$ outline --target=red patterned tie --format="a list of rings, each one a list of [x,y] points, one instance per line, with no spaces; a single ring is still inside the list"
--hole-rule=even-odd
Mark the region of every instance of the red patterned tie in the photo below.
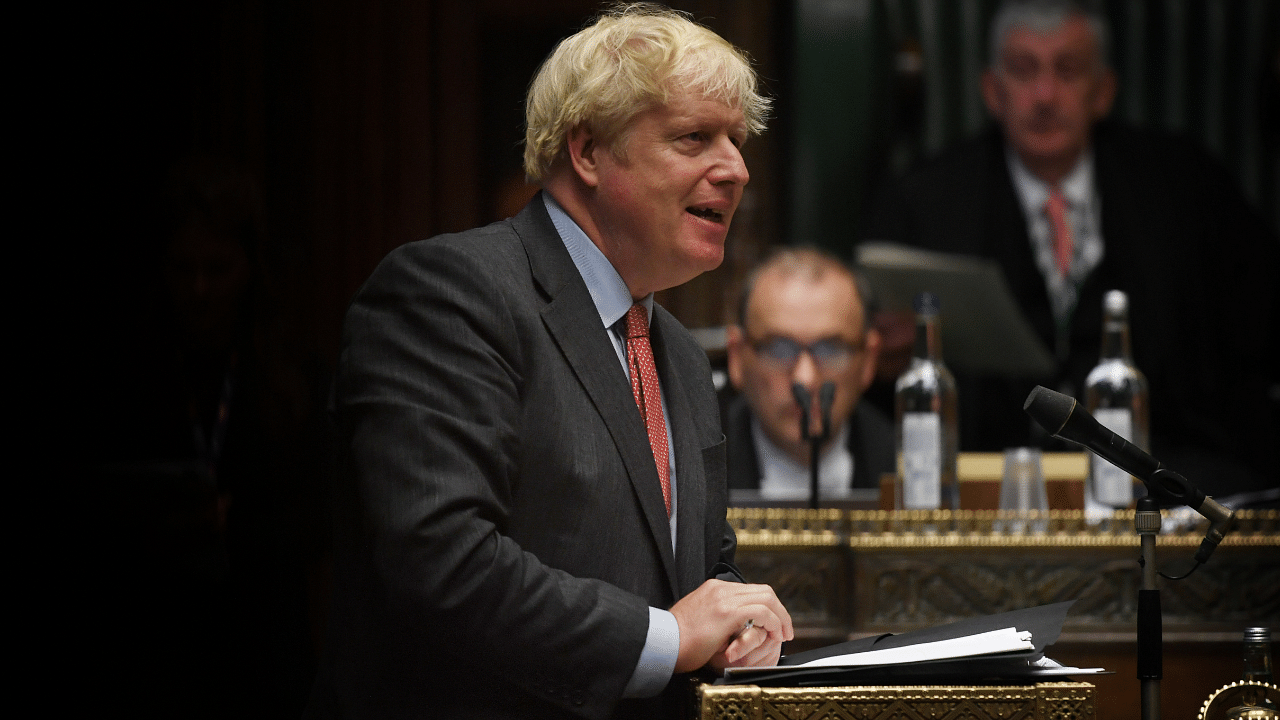
[[[1070,270],[1073,254],[1073,242],[1071,230],[1065,215],[1068,204],[1060,189],[1054,186],[1050,191],[1046,205],[1046,210],[1052,226],[1055,261],[1061,275],[1066,276]]]
[[[645,306],[637,303],[630,308],[625,317],[626,351],[633,393],[646,427],[661,484],[664,501],[669,517],[671,510],[671,498],[669,456],[666,428],[662,410],[660,388],[649,336],[648,315]]]

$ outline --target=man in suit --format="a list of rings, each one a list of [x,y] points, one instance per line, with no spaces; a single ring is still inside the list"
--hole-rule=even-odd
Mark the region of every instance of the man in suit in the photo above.
[[[1045,434],[1022,413],[1022,403],[1037,383],[1081,398],[1086,374],[1099,360],[1103,293],[1114,288],[1129,294],[1134,361],[1150,380],[1152,451],[1166,463],[1219,494],[1273,484],[1275,416],[1268,404],[1268,388],[1275,385],[1274,345],[1275,297],[1269,286],[1277,268],[1275,237],[1246,203],[1223,169],[1193,145],[1108,121],[1117,82],[1106,61],[1107,28],[1101,16],[1083,3],[1066,0],[1005,2],[992,21],[990,64],[982,78],[983,99],[998,125],[932,159],[891,186],[862,232],[863,237],[892,239],[927,248],[997,259],[1026,317],[1059,361],[1054,377],[1010,378],[959,373],[962,449],[987,451],[1045,442]],[[904,347],[891,341],[890,356]]]
[[[334,399],[342,455],[335,591],[327,653],[309,709],[313,717],[671,717],[688,698],[679,674],[734,665],[773,664],[793,632],[789,616],[769,587],[729,581],[735,541],[725,521],[725,450],[707,358],[684,328],[652,300],[655,291],[679,284],[720,263],[727,230],[749,176],[738,148],[762,126],[768,105],[744,56],[718,36],[677,13],[646,6],[607,11],[594,24],[561,42],[536,75],[527,98],[526,173],[544,188],[516,217],[487,227],[402,246],[381,263],[348,310]]]
[[[811,444],[802,431],[803,413],[792,388],[798,382],[811,396],[810,437],[820,433],[820,387],[829,381],[834,389],[829,418],[830,434],[819,450],[819,498],[831,499],[846,496],[851,488],[878,488],[880,474],[894,470],[894,440],[892,424],[878,408],[859,400],[874,377],[880,342],[878,331],[868,327],[867,285],[838,259],[815,248],[785,248],[777,250],[749,274],[740,299],[738,322],[727,329],[727,357],[730,382],[740,394],[729,403],[723,422],[729,449],[729,488],[757,489],[765,499],[808,499],[811,489]]]

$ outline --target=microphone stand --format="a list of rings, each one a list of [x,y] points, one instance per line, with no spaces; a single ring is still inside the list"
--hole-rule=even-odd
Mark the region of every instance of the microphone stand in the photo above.
[[[817,509],[819,505],[819,460],[821,445],[829,438],[831,421],[830,412],[834,397],[835,387],[833,382],[827,381],[819,389],[820,431],[816,434],[811,432],[811,395],[802,383],[793,383],[791,391],[802,411],[801,424],[801,437],[810,443],[810,509]]]
[[[1023,409],[1051,435],[1082,445],[1117,467],[1138,477],[1147,488],[1149,494],[1138,500],[1134,523],[1141,542],[1140,564],[1142,571],[1137,620],[1137,676],[1141,684],[1142,720],[1160,720],[1160,682],[1162,675],[1162,622],[1157,575],[1173,580],[1182,579],[1206,562],[1232,526],[1235,513],[1203,493],[1183,477],[1100,424],[1071,397],[1037,386],[1028,397]],[[1194,558],[1195,565],[1182,577],[1171,577],[1157,572],[1155,556],[1156,538],[1162,524],[1157,496],[1190,507],[1210,521],[1210,526]]]
[[[1140,538],[1141,548],[1139,563],[1142,569],[1142,577],[1138,601],[1137,626],[1137,676],[1140,681],[1142,720],[1160,720],[1160,686],[1162,675],[1162,614],[1158,587],[1155,550],[1157,536],[1161,528],[1162,520],[1158,503],[1148,495],[1138,499],[1134,520],[1135,529]]]

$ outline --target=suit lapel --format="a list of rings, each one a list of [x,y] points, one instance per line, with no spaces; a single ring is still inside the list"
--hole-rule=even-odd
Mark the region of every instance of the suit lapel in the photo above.
[[[548,216],[539,194],[513,222],[526,247],[533,275],[548,297],[548,302],[542,312],[543,322],[600,415],[615,444],[644,515],[644,520],[655,543],[674,597],[680,597],[670,531],[659,479],[645,428],[624,373],[587,289]],[[685,526],[681,517],[679,528]]]
[[[675,454],[678,510],[677,525],[677,573],[679,580],[679,597],[695,589],[705,578],[706,569],[702,566],[706,505],[706,481],[703,474],[702,453],[694,420],[686,400],[690,395],[683,386],[683,379],[677,369],[677,363],[669,345],[664,340],[666,333],[675,331],[675,319],[655,305],[653,329],[651,337],[671,424],[670,433]]]

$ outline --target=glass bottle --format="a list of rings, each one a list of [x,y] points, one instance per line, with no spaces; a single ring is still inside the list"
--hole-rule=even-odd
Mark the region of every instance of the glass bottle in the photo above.
[[[1244,630],[1242,682],[1274,684],[1270,643],[1270,629],[1265,627],[1251,627]],[[1233,708],[1226,713],[1226,717],[1235,719],[1274,718],[1280,717],[1275,703],[1270,700],[1260,688],[1246,686],[1246,690],[1240,698],[1241,705]]]
[[[1252,627],[1244,629],[1243,680],[1247,682],[1275,683],[1274,678],[1270,642],[1270,629],[1265,627]]]
[[[1086,409],[1098,422],[1143,450],[1149,450],[1149,407],[1148,384],[1144,375],[1134,366],[1131,353],[1127,294],[1118,290],[1111,290],[1104,295],[1102,343],[1099,362],[1086,377],[1085,389]],[[1086,483],[1085,502],[1086,515],[1110,514],[1114,509],[1128,507],[1134,499],[1134,478],[1098,456],[1090,454],[1090,469]]]
[[[895,382],[895,432],[898,473],[903,488],[895,500],[895,507],[903,509],[958,509],[959,503],[956,470],[958,447],[958,404],[955,380],[942,361],[939,301],[932,293],[924,292],[915,297],[916,329],[913,356],[907,369]]]

